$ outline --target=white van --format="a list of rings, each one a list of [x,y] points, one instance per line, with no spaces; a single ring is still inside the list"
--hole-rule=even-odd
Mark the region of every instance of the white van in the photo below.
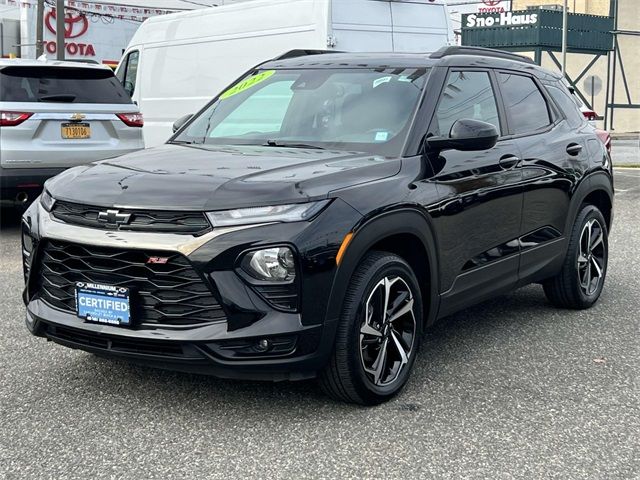
[[[222,6],[150,18],[142,24],[132,39],[115,73],[140,107],[145,119],[143,134],[147,148],[165,142],[171,134],[173,121],[189,113],[194,113],[243,73],[255,65],[294,49],[351,51],[356,52],[430,52],[453,42],[446,0],[251,0]]]

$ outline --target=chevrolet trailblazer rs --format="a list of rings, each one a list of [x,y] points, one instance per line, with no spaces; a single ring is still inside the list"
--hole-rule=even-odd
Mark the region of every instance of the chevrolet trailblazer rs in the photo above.
[[[575,104],[560,75],[538,67],[527,59],[510,53],[467,47],[448,47],[431,54],[319,54],[278,59],[258,65],[190,118],[182,118],[166,145],[71,169],[48,181],[42,196],[25,213],[22,224],[27,328],[34,334],[65,346],[152,366],[236,378],[290,380],[316,377],[329,396],[348,402],[377,405],[398,393],[408,381],[425,329],[437,320],[470,305],[530,283],[541,283],[550,302],[561,308],[585,309],[597,302],[605,282],[613,201],[611,160],[607,150]]]

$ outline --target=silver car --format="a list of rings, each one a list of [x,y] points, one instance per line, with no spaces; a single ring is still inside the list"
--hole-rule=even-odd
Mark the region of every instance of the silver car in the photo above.
[[[144,148],[142,133],[143,120],[139,110],[108,67],[99,65],[71,62],[0,59],[0,202],[6,204],[24,204],[38,195],[45,180],[70,167],[116,156]]]

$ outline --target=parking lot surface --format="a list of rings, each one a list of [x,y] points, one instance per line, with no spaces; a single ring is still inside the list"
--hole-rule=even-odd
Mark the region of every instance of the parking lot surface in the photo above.
[[[640,479],[640,343],[640,169],[621,169],[616,171],[616,207],[607,283],[600,302],[589,311],[559,311],[548,305],[540,286],[531,286],[461,312],[434,327],[427,335],[410,382],[401,396],[375,409],[338,404],[321,395],[312,382],[274,384],[231,381],[155,370],[102,359],[30,336],[24,326],[18,216],[3,210],[0,235],[0,478],[226,478],[506,478]]]

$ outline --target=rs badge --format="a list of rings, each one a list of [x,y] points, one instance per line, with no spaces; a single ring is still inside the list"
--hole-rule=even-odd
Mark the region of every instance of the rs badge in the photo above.
[[[168,257],[162,257],[152,256],[147,260],[147,264],[164,264],[168,263],[169,259]]]

